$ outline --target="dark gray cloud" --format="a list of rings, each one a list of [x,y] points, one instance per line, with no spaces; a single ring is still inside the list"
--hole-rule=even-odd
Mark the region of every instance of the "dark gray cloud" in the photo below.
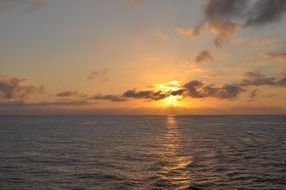
[[[64,91],[57,93],[56,96],[62,98],[80,98],[80,99],[85,101],[100,100],[106,100],[114,102],[122,102],[127,100],[122,97],[123,96],[113,95],[102,95],[100,94],[92,96],[88,96],[84,94],[77,91]]]
[[[187,29],[177,28],[176,31],[180,34],[186,36],[198,36],[202,27],[207,26],[214,36],[214,44],[217,46],[221,46],[224,40],[233,36],[237,32],[239,28],[245,27],[256,26],[261,26],[279,21],[281,20],[286,11],[286,0],[259,0],[255,1],[241,0],[206,0],[203,11],[204,11],[204,18],[202,22],[197,25],[194,29]]]
[[[234,18],[243,14],[243,11],[241,10],[244,10],[247,4],[247,0],[208,0],[204,9],[204,12],[207,18],[207,19],[216,20],[220,20],[220,21],[225,19]]]
[[[245,0],[208,0],[205,7],[204,11],[205,15],[205,21],[204,21],[208,26],[214,35],[214,44],[217,46],[221,46],[224,40],[229,37],[233,36],[238,29],[238,23],[236,23],[233,19],[240,16],[244,11],[245,6],[246,8],[247,1]]]
[[[92,97],[91,97],[88,99],[99,100],[108,100],[114,102],[120,102],[127,101],[126,99],[120,96],[114,95],[97,95]]]
[[[213,97],[221,99],[231,99],[237,97],[240,93],[244,91],[242,87],[236,84],[230,84],[224,85],[221,87],[216,87],[215,85],[211,84],[204,84],[202,81],[194,80],[185,84],[184,86],[187,92],[187,95],[194,98],[202,98]]]
[[[269,77],[264,75],[260,73],[254,72],[247,72],[244,74],[244,78],[242,80],[241,84],[245,86],[251,85],[255,86],[268,85],[275,85],[276,81],[275,77]]]
[[[65,98],[70,97],[86,97],[86,95],[78,92],[79,91],[64,91],[57,93],[56,96],[59,97]]]
[[[227,84],[220,88],[217,88],[217,92],[214,95],[214,97],[217,97],[223,99],[235,98],[236,97],[242,92],[244,91],[241,86],[240,86],[236,84]]]
[[[253,9],[250,10],[247,18],[245,22],[245,26],[253,26],[262,25],[274,22],[279,21],[285,13],[286,11],[286,1],[284,0],[258,0],[253,8]]]
[[[241,85],[244,86],[275,86],[286,87],[286,77],[277,77],[267,76],[263,74],[256,72],[246,72],[244,75],[244,77],[241,82]]]
[[[236,22],[237,18],[241,17],[245,11],[245,9],[247,5],[247,1],[245,0],[207,0],[204,7],[204,19],[202,23],[201,23],[192,30],[196,31],[197,36],[200,32],[202,26],[206,25],[209,29],[214,35],[214,44],[217,46],[221,46],[224,40],[231,37],[235,34],[239,27],[239,24]]]
[[[198,98],[202,98],[205,96],[201,95],[203,94],[199,92],[199,89],[203,87],[203,83],[202,82],[197,80],[192,80],[194,81],[191,81],[185,84],[184,87],[185,88],[188,90],[188,94],[193,97]]]
[[[206,61],[212,60],[213,58],[212,54],[208,51],[207,50],[203,50],[199,52],[194,59],[194,60],[196,63],[200,63]]]
[[[0,100],[18,99],[22,99],[26,97],[27,96],[37,93],[39,93],[43,92],[43,86],[36,86],[29,84],[27,80],[25,79],[21,79],[14,77],[3,77],[5,78],[0,78]]]
[[[170,95],[168,94],[170,93],[166,93],[161,91],[155,91],[149,90],[143,91],[129,90],[125,92],[124,92],[122,96],[128,98],[145,99],[156,100],[160,100],[165,98]]]
[[[179,96],[184,94],[185,90],[186,89],[178,89],[180,90],[175,90],[174,92],[174,90],[169,92],[170,95],[175,96]]]

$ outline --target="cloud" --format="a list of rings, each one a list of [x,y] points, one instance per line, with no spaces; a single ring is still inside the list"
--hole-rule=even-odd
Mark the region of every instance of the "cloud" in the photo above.
[[[108,100],[114,102],[120,102],[127,101],[127,100],[120,96],[114,95],[97,95],[92,97],[91,97],[88,99],[99,100]]]
[[[206,61],[212,60],[213,58],[212,54],[208,51],[206,50],[202,50],[204,51],[200,51],[196,56],[194,59],[194,62],[199,63]]]
[[[193,80],[181,85],[175,85],[176,91],[171,89],[166,91],[160,90],[146,89],[148,90],[133,89],[125,91],[122,95],[112,95],[114,94],[103,95],[99,94],[97,95],[84,98],[83,100],[89,101],[94,100],[104,100],[114,102],[122,102],[127,101],[130,99],[143,99],[148,100],[157,101],[161,100],[170,96],[180,96],[183,98],[188,97],[200,99],[201,98],[210,98],[227,99],[232,100],[238,97],[242,93],[248,90],[248,86],[254,86],[271,85],[279,87],[286,87],[286,77],[277,78],[273,77],[269,77],[259,73],[253,72],[246,72],[243,77],[241,81],[236,83],[219,85],[217,84],[212,84],[199,80]],[[64,97],[71,96],[75,96],[80,93],[74,91],[65,91],[56,95]],[[258,90],[252,90],[249,95],[250,98],[254,98],[258,95]]]
[[[199,35],[200,33],[200,29],[198,28],[176,28],[175,31],[180,35],[187,37],[195,37]]]
[[[191,81],[190,81],[184,85],[185,88],[187,92],[187,95],[193,98],[202,98],[213,97],[221,99],[231,99],[237,97],[240,93],[244,91],[239,85],[233,84],[228,84],[224,85],[221,87],[216,87],[212,84],[205,84],[201,81],[195,80]]]
[[[253,99],[254,98],[258,96],[258,89],[256,89],[252,90],[249,94],[249,98]]]
[[[69,100],[65,101],[46,101],[34,102],[18,101],[0,102],[0,106],[3,108],[4,107],[8,108],[6,107],[47,107],[51,106],[55,107],[60,106],[83,106],[88,105],[95,104],[95,102],[92,102],[84,100]]]
[[[254,72],[247,72],[244,74],[244,78],[242,80],[241,84],[245,86],[253,85],[253,86],[270,85],[274,85],[276,84],[276,80],[275,77],[268,77],[262,74]]]
[[[86,97],[86,95],[78,92],[79,91],[63,91],[56,94],[57,97],[64,97],[62,98],[71,97]]]
[[[217,47],[221,47],[225,39],[230,38],[235,34],[238,29],[238,25],[232,22],[212,22],[214,23],[209,23],[209,27],[211,32],[213,33],[215,37],[214,38],[214,43]]]
[[[283,78],[278,79],[276,82],[277,85],[279,86],[286,87],[286,77],[281,77]]]
[[[171,91],[169,93],[170,95],[177,96],[183,95],[185,91],[185,89],[177,89],[179,90]]]
[[[237,23],[231,19],[235,17],[241,15],[245,6],[247,1],[245,0],[207,0],[204,7],[204,18],[203,22],[196,26],[195,30],[198,35],[203,25],[206,25],[214,36],[214,43],[215,45],[220,47],[225,39],[230,38],[238,31],[239,27],[238,23]]]
[[[270,77],[260,73],[254,72],[246,72],[244,75],[244,77],[241,82],[241,85],[244,86],[275,86],[286,87],[286,77],[276,78],[278,77]]]
[[[286,11],[286,1],[284,0],[260,0],[258,1],[257,1],[254,7],[249,13],[247,20],[246,18],[245,26],[255,26],[262,25],[274,22],[279,21],[285,13]]]
[[[108,77],[107,76],[109,72],[109,69],[105,69],[107,68],[100,70],[96,70],[90,73],[90,74],[87,79],[90,80],[98,80],[96,81],[104,82],[108,80]]]
[[[158,91],[154,91],[150,90],[142,91],[129,90],[124,93],[123,97],[129,98],[142,99],[156,100],[155,101],[163,99],[169,96],[180,96],[185,97],[200,98],[204,98],[213,97],[221,99],[232,99],[236,97],[242,92],[244,91],[241,86],[240,86],[236,84],[227,84],[220,87],[216,87],[215,85],[211,84],[205,84],[204,82],[197,80],[193,80],[179,87],[179,89],[177,90],[172,91],[172,90],[166,92]]]
[[[204,7],[203,11],[204,15],[203,21],[193,28],[187,29],[180,28],[176,28],[177,33],[184,36],[191,37],[198,36],[203,26],[207,26],[207,27],[214,37],[213,41],[216,46],[220,47],[226,39],[232,38],[239,29],[248,27],[253,26],[259,26],[268,24],[279,21],[282,17],[286,11],[286,0],[259,0],[255,1],[239,0],[205,0]]]
[[[286,59],[286,52],[271,52],[264,54],[268,57],[273,58],[277,58]]]
[[[166,32],[163,32],[160,28],[156,28],[154,31],[154,36],[161,40],[162,41],[167,41],[171,38],[169,36]]]
[[[143,91],[129,90],[125,92],[124,92],[122,96],[128,98],[145,99],[156,100],[160,100],[165,98],[170,95],[169,94],[161,91],[155,91],[149,90]]]
[[[22,79],[14,77],[4,77],[0,78],[0,100],[20,99],[22,99],[30,95],[39,93],[43,92],[43,86],[35,86],[28,83],[27,79]]]

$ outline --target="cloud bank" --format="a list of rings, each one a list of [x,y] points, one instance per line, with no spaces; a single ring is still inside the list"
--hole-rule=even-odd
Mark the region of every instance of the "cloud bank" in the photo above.
[[[234,83],[218,84],[208,83],[202,80],[191,80],[182,84],[177,85],[172,88],[165,90],[147,89],[131,89],[127,90],[120,95],[113,94],[101,95],[103,94],[91,95],[86,95],[77,91],[62,91],[54,95],[54,99],[43,101],[29,101],[28,97],[31,95],[38,94],[43,92],[43,86],[37,86],[30,84],[28,80],[15,77],[0,77],[0,105],[5,108],[6,107],[48,107],[55,106],[53,107],[72,106],[84,106],[97,104],[100,101],[110,101],[116,103],[125,102],[131,99],[138,99],[150,101],[159,101],[170,96],[180,96],[180,98],[192,98],[197,99],[214,98],[224,100],[236,100],[243,92],[248,92],[248,97],[252,99],[256,98],[258,95],[258,89],[252,87],[268,86],[271,87],[282,88],[286,88],[286,76],[276,77],[268,76],[258,72],[246,72],[240,81]]]
[[[185,29],[187,28],[176,28],[176,32],[181,35],[190,37],[194,37],[199,35],[202,28],[206,26],[213,35],[214,37],[213,41],[216,46],[220,47],[226,39],[233,37],[238,30],[242,28],[264,26],[264,25],[280,21],[286,13],[286,0],[259,0],[255,1],[241,0],[204,0],[204,6],[203,10],[204,16],[203,20],[198,25],[193,28]]]

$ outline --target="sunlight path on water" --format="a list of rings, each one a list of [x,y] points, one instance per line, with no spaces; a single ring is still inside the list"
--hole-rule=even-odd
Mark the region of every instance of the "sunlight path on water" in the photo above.
[[[164,133],[161,138],[162,147],[158,154],[160,158],[159,157],[161,167],[159,169],[157,173],[159,180],[157,185],[162,186],[166,186],[173,187],[177,189],[185,189],[191,186],[192,183],[191,178],[191,172],[188,168],[191,162],[191,157],[186,155],[183,150],[181,146],[182,135],[178,128],[177,122],[175,116],[169,115],[166,119],[166,129]]]

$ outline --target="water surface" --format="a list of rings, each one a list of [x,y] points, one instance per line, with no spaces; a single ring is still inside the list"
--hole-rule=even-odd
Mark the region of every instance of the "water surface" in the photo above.
[[[286,189],[286,116],[158,116],[38,116],[0,116],[0,189],[118,189],[234,189]]]

